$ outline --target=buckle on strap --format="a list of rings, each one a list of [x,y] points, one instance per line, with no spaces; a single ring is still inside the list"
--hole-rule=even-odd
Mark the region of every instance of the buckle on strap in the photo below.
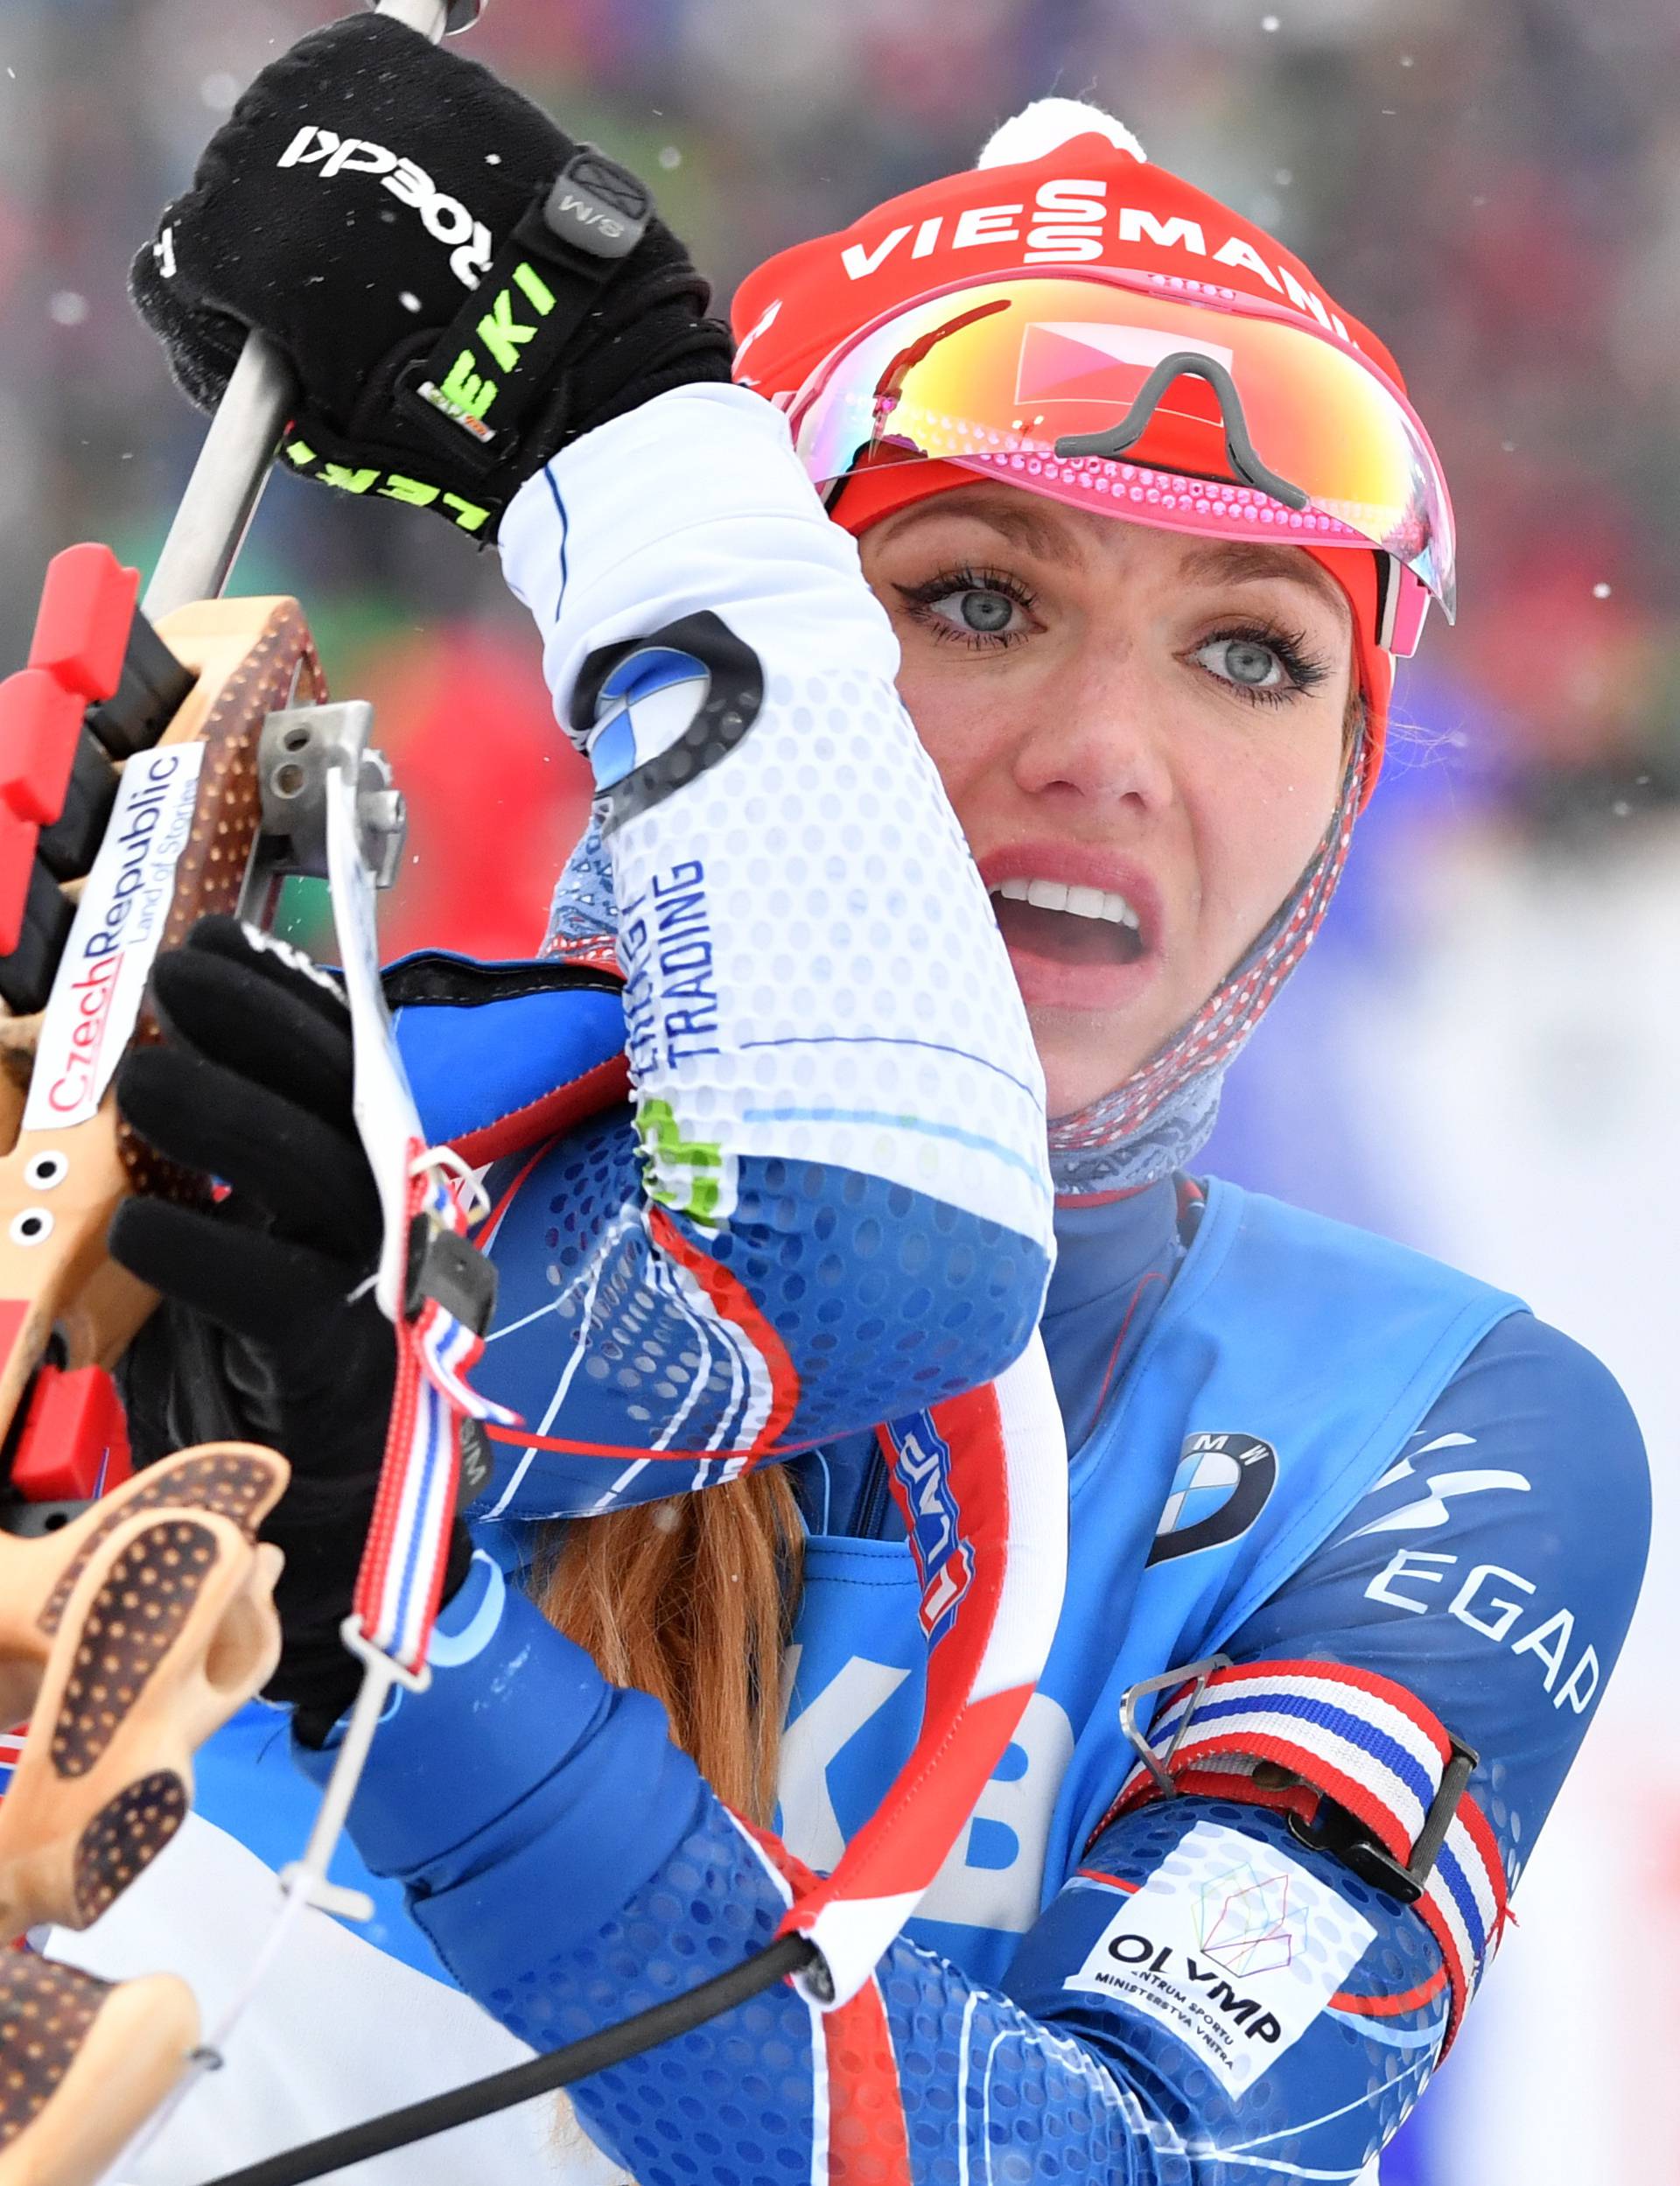
[[[1278,1779],[1302,1786],[1319,1800],[1310,1821],[1285,1807],[1284,1818],[1292,1835],[1307,1848],[1327,1853],[1362,1880],[1403,1903],[1413,1904],[1424,1895],[1479,1759],[1478,1752],[1432,1716],[1435,1730],[1447,1741],[1448,1755],[1416,1836],[1403,1859],[1396,1855],[1406,1842],[1406,1825],[1390,1801],[1383,1803],[1395,1826],[1386,1843],[1380,1840],[1369,1818],[1351,1811],[1326,1783],[1336,1780],[1315,1770],[1312,1748],[1280,1755],[1273,1733],[1248,1751],[1255,1761],[1270,1753],[1264,1766],[1278,1772]],[[1268,1666],[1279,1675],[1312,1667],[1294,1664],[1257,1665],[1236,1671],[1228,1656],[1216,1654],[1138,1682],[1123,1694],[1119,1713],[1126,1737],[1152,1780],[1155,1793],[1168,1799],[1182,1793],[1172,1770],[1210,1680],[1224,1691],[1246,1676],[1256,1681]],[[1179,1717],[1164,1753],[1153,1746],[1139,1723],[1139,1703],[1150,1694],[1190,1686],[1186,1699],[1171,1704]],[[1213,1745],[1236,1753],[1245,1750],[1242,1731],[1234,1727],[1228,1735],[1214,1732]]]
[[[1120,1720],[1126,1738],[1150,1772],[1163,1798],[1180,1795],[1170,1773],[1171,1766],[1188,1728],[1209,1678],[1217,1671],[1230,1667],[1232,1658],[1222,1653],[1216,1653],[1194,1663],[1175,1668],[1133,1685],[1121,1696]],[[1165,1755],[1158,1755],[1138,1722],[1138,1706],[1140,1697],[1178,1687],[1188,1682],[1194,1685],[1187,1706],[1173,1734]]]
[[[1451,1751],[1438,1785],[1406,1862],[1403,1866],[1348,1811],[1321,1792],[1320,1811],[1310,1826],[1293,1812],[1284,1815],[1289,1832],[1307,1848],[1327,1853],[1360,1878],[1404,1904],[1414,1904],[1424,1895],[1480,1754],[1447,1730]]]
[[[424,1207],[410,1219],[403,1303],[404,1318],[410,1322],[416,1321],[429,1301],[437,1303],[477,1336],[485,1335],[494,1314],[497,1289],[497,1270],[474,1246]]]

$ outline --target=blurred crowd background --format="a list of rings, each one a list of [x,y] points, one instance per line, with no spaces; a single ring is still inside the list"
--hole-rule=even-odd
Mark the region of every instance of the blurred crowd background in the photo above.
[[[1672,1328],[1680,1189],[1673,1145],[1680,953],[1680,13],[1665,0],[494,0],[471,46],[564,121],[643,172],[724,300],[758,258],[971,158],[994,123],[1044,92],[1091,95],[1128,121],[1151,153],[1277,233],[1396,351],[1452,479],[1460,521],[1462,613],[1403,675],[1389,779],[1361,830],[1339,914],[1234,1078],[1213,1166],[1439,1251],[1517,1290],[1607,1357],[1642,1414],[1662,1496],[1680,1415]],[[103,537],[143,565],[153,556],[200,434],[124,297],[127,262],[244,83],[334,0],[4,0],[0,11],[0,666],[21,659],[46,557],[76,538]],[[1667,2063],[1680,2022],[1680,1737],[1663,1685],[1680,1564],[1660,1499],[1657,1562],[1628,1659],[1519,1901],[1520,1930],[1447,2074],[1384,2165],[1384,2179],[1438,2186],[1558,2186],[1586,2177],[1680,2180],[1680,2085]],[[415,819],[388,938],[508,956],[535,949],[551,881],[582,822],[583,785],[551,727],[534,645],[495,566],[431,519],[278,480],[260,515],[241,584],[304,596],[337,691],[373,697]]]

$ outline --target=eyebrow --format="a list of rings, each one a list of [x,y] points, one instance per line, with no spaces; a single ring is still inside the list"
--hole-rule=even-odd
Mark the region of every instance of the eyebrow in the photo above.
[[[1083,558],[1069,532],[1037,511],[1018,488],[1008,488],[1010,494],[1019,496],[1019,503],[964,499],[952,506],[952,495],[940,493],[920,501],[903,513],[894,529],[894,536],[910,531],[917,523],[941,516],[970,518],[990,527],[1014,545],[1050,564],[1070,567],[1082,566]]]
[[[1235,582],[1283,581],[1298,585],[1350,616],[1346,594],[1322,566],[1299,548],[1243,541],[1208,541],[1185,557],[1180,574],[1192,581]]]

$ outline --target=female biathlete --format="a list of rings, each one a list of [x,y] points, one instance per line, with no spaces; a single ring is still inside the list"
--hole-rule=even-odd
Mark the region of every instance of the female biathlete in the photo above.
[[[1364,2174],[1451,2044],[1628,1624],[1647,1538],[1646,1464],[1629,1410],[1601,1366],[1510,1297],[1384,1242],[1192,1174],[1228,1064],[1318,928],[1381,762],[1394,662],[1455,586],[1447,489],[1389,354],[1272,238],[1158,167],[1105,115],[1054,101],[1007,126],[983,159],[761,266],[735,300],[735,348],[638,183],[474,67],[377,18],[318,33],[260,78],[136,263],[136,294],[189,392],[213,400],[249,326],[281,344],[304,391],[282,461],[345,489],[424,505],[500,555],[539,627],[558,722],[594,769],[594,822],[563,876],[541,960],[490,970],[434,957],[391,985],[428,1125],[489,1170],[500,1303],[480,1382],[519,1413],[458,1537],[430,1685],[382,1723],[351,1827],[388,1901],[382,1940],[544,2049],[630,2014],[748,1955],[871,1814],[914,1740],[930,1633],[963,1584],[962,1463],[940,1443],[941,1404],[1003,1373],[1041,1329],[1070,1456],[1066,1605],[1039,1689],[950,1857],[855,2003],[826,2018],[789,1983],[575,2090],[591,2137],[637,2181],[1345,2180]],[[278,1517],[292,1759],[321,1775],[355,1673],[338,1643],[386,1427],[391,1336],[365,1291],[378,1217],[349,1115],[347,1026],[331,983],[221,922],[158,967],[166,1042],[124,1066],[125,1115],[159,1149],[232,1185],[216,1214],[134,1202],[113,1229],[117,1255],[172,1301],[130,1363],[136,1437],[152,1451],[233,1428],[284,1449],[298,1476]],[[271,1728],[235,1727],[205,1768],[211,1818],[266,1851],[290,1762]],[[932,1484],[906,1517],[887,1487],[880,1426]],[[415,2092],[456,2077],[435,2046],[408,2059]],[[447,2140],[395,2175],[447,2175]]]

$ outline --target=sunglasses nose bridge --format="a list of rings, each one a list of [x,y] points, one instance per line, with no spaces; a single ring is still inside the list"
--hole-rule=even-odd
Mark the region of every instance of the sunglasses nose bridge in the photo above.
[[[1198,352],[1186,349],[1174,352],[1158,361],[1117,425],[1095,433],[1064,435],[1054,442],[1054,453],[1064,460],[1084,457],[1116,459],[1135,445],[1145,431],[1167,390],[1180,376],[1194,375],[1208,383],[1217,399],[1224,424],[1227,455],[1236,478],[1298,512],[1308,508],[1308,494],[1265,464],[1252,444],[1236,382],[1223,364]]]

